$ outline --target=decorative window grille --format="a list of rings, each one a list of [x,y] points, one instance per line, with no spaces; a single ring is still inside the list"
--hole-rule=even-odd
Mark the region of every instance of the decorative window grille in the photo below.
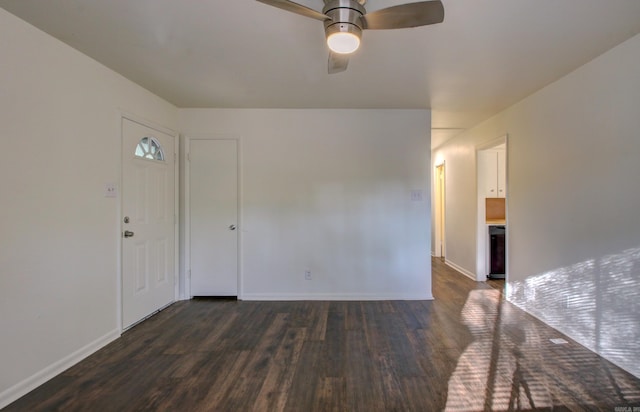
[[[165,157],[161,145],[155,138],[151,137],[143,137],[140,141],[136,147],[135,152],[135,156],[138,157],[151,160],[164,161]]]

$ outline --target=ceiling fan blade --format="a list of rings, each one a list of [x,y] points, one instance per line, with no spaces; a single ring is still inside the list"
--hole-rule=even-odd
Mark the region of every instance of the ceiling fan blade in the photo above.
[[[331,18],[322,13],[307,7],[291,1],[285,0],[256,0],[262,3],[295,13],[301,15],[322,21],[329,19]]]
[[[387,29],[408,28],[440,23],[444,20],[444,8],[440,0],[431,0],[394,6],[365,14],[362,18],[364,29]]]
[[[349,60],[349,54],[342,54],[330,52],[328,62],[328,73],[333,74],[345,71],[347,68]]]

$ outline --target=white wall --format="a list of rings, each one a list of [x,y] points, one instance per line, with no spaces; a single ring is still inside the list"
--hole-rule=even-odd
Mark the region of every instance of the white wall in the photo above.
[[[171,128],[177,125],[176,108],[67,46],[0,9],[0,137],[2,144],[2,160],[0,164],[0,309],[0,407],[98,347],[118,336],[118,291],[119,199],[104,198],[104,183],[120,181],[120,147],[119,110],[123,110]]]
[[[508,133],[508,247],[509,299],[531,313],[640,377],[640,235],[640,191],[637,186],[640,173],[640,117],[638,113],[640,102],[640,34],[471,130],[435,152],[432,156],[446,159],[448,177],[447,250],[459,265],[474,271],[475,238],[473,228],[450,224],[452,220],[460,219],[470,225],[475,218],[475,195],[468,182],[474,182],[474,147]]]
[[[421,110],[235,110],[184,109],[179,112],[180,130],[186,135],[237,135],[241,140],[241,270],[242,282],[241,299],[431,299],[429,162],[430,152],[430,112]],[[411,202],[411,190],[421,190],[424,196],[421,202]],[[313,280],[304,280],[304,269],[312,270]]]

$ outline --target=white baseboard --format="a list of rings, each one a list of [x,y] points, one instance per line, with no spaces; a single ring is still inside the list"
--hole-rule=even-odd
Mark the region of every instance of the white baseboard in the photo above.
[[[445,260],[445,264],[449,266],[464,275],[470,278],[474,281],[477,281],[476,276],[475,274],[465,269],[460,266],[449,260]]]
[[[321,300],[326,301],[369,301],[392,300],[433,300],[431,293],[413,294],[285,294],[271,294],[249,293],[242,293],[242,300],[251,301],[293,301],[312,300],[317,301]]]
[[[120,330],[113,330],[107,334],[88,344],[76,351],[43,369],[4,391],[0,395],[0,409],[6,406],[58,375],[116,339],[120,337]]]

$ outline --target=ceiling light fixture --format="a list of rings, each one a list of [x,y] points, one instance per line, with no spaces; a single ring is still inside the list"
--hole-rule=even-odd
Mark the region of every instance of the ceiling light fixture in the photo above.
[[[333,52],[341,54],[349,54],[355,52],[359,48],[360,44],[360,37],[356,33],[349,31],[340,31],[333,33],[329,34],[327,38],[327,45]]]
[[[330,0],[325,2],[325,6],[323,10],[324,15],[328,17],[324,22],[327,44],[332,52],[342,54],[349,54],[354,52],[359,48],[362,34],[362,17],[365,11],[362,5],[357,0]]]

